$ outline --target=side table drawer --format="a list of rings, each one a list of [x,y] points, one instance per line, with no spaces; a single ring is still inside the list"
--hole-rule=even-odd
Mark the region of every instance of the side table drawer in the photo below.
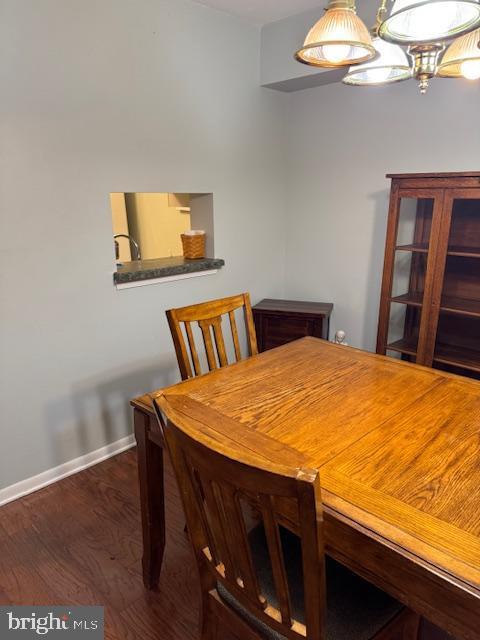
[[[264,315],[262,325],[262,334],[261,341],[263,346],[263,350],[267,350],[279,346],[306,336],[323,337],[322,333],[323,329],[323,321],[310,318],[292,317],[269,315]]]

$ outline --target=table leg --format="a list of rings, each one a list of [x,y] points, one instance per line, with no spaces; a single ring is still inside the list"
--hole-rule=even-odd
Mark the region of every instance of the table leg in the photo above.
[[[134,407],[134,419],[135,435],[137,443],[138,469],[141,505],[143,548],[143,556],[142,561],[144,586],[151,591],[157,587],[165,548],[165,524],[164,489],[163,448],[149,440],[150,421],[153,418]]]

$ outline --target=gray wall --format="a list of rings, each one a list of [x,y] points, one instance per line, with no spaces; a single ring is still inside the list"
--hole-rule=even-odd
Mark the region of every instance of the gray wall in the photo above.
[[[383,88],[355,88],[333,85],[307,90],[291,96],[289,127],[290,143],[288,156],[289,194],[288,206],[286,294],[295,298],[331,301],[335,303],[333,328],[346,330],[351,344],[373,350],[376,339],[377,321],[390,182],[384,178],[387,172],[414,172],[480,170],[480,129],[479,125],[480,87],[478,83],[439,79],[434,81],[428,94],[422,98],[413,80]]]
[[[1,124],[0,189],[1,231],[0,266],[0,487],[11,484],[123,437],[131,431],[129,397],[178,380],[175,358],[163,310],[250,289],[253,300],[283,294],[285,248],[284,135],[286,97],[259,87],[259,31],[238,19],[180,0],[0,0],[0,120]],[[227,262],[218,275],[117,292],[111,284],[114,260],[109,192],[214,192],[216,254]]]

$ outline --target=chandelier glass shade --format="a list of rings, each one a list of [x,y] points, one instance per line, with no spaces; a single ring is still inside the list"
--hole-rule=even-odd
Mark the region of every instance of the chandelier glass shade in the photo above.
[[[361,20],[356,14],[353,0],[331,0],[324,15],[310,30],[301,49],[295,54],[296,60],[311,66],[332,68],[361,63],[373,58],[376,54],[369,31]]]
[[[458,78],[463,77],[471,80],[480,79],[480,28],[453,41],[447,50],[439,66],[438,75],[444,77]]]
[[[412,74],[411,68],[405,51],[399,46],[386,42],[378,37],[374,37],[373,44],[378,54],[375,59],[362,64],[351,66],[347,74],[343,80],[344,84],[359,86],[371,86],[383,84],[387,84],[411,78]]]
[[[379,32],[380,37],[390,42],[404,45],[431,42],[457,37],[474,29],[480,25],[480,3],[476,0],[395,0],[390,16],[380,25]]]

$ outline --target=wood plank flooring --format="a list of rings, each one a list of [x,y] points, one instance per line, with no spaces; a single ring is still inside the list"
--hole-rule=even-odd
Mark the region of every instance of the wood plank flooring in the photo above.
[[[184,533],[184,519],[176,486],[170,467],[166,464],[167,547],[158,591],[154,593],[144,590],[141,575],[141,533],[135,450],[131,450],[89,469],[0,508],[0,604],[96,604],[105,606],[106,640],[198,640],[198,589],[196,572],[187,537]],[[443,640],[446,636],[429,627],[424,629],[423,640]],[[223,634],[219,640],[232,640]]]

